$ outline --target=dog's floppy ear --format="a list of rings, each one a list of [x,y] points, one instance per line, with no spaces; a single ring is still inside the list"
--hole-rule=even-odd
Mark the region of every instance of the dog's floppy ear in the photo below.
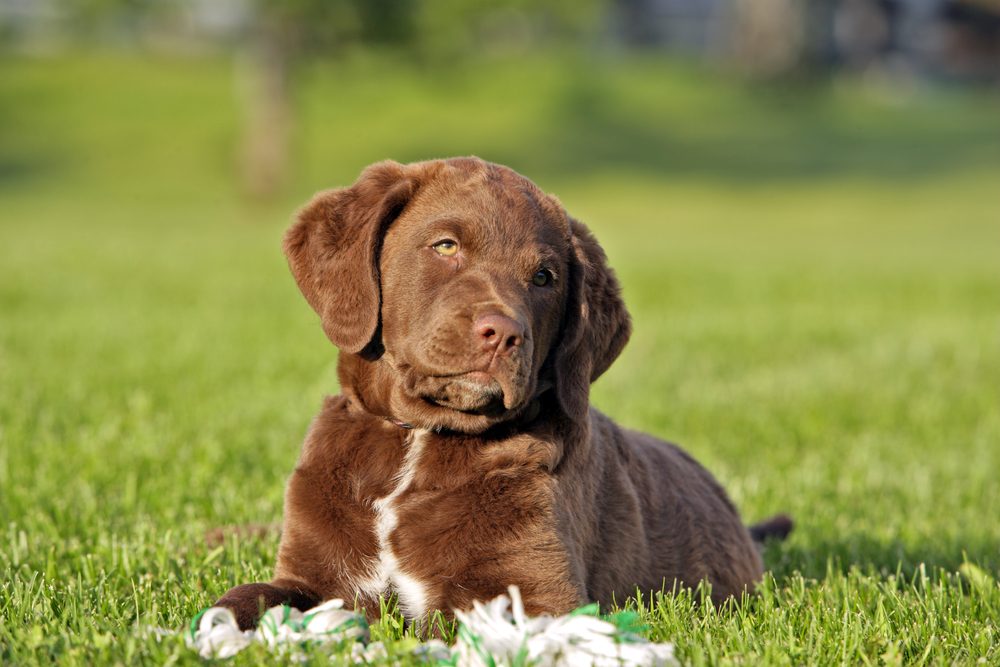
[[[562,408],[569,416],[579,418],[586,414],[589,403],[589,385],[608,369],[627,343],[631,332],[631,320],[621,295],[621,288],[612,270],[608,267],[605,253],[589,230],[582,223],[570,218],[573,252],[569,264],[569,280],[567,304],[555,361],[555,373],[557,397]]]
[[[297,221],[284,236],[284,248],[292,273],[302,293],[321,319],[324,332],[337,347],[348,353],[360,353],[375,340],[380,321],[381,296],[378,269],[378,258],[384,234],[390,223],[400,214],[415,192],[415,180],[408,177],[404,165],[387,161],[367,167],[352,187],[320,192],[299,211]]]

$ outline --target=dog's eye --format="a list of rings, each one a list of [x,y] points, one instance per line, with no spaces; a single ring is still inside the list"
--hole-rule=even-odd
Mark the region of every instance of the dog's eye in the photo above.
[[[542,287],[552,283],[553,275],[551,271],[543,268],[537,271],[532,278],[532,283],[536,286]]]
[[[458,243],[450,239],[444,239],[434,244],[432,248],[440,255],[448,257],[453,256],[458,252]]]

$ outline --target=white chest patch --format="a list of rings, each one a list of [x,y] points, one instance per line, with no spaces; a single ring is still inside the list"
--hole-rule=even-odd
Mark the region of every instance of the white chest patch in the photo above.
[[[396,592],[400,608],[407,618],[417,618],[423,616],[427,610],[426,587],[414,577],[402,571],[397,557],[391,548],[390,537],[398,524],[396,501],[412,484],[428,432],[420,429],[414,429],[407,441],[403,464],[396,476],[396,485],[389,494],[372,502],[376,517],[375,531],[379,544],[379,555],[369,576],[357,584],[360,590],[376,598],[380,595]]]

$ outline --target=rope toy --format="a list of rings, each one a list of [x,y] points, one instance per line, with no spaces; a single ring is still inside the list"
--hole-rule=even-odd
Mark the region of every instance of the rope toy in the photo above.
[[[638,634],[642,627],[635,612],[619,612],[605,619],[598,617],[598,605],[591,604],[559,617],[529,617],[525,614],[519,590],[511,585],[508,596],[502,595],[486,603],[475,602],[472,611],[454,613],[460,623],[454,647],[449,647],[439,640],[430,640],[412,649],[412,655],[430,665],[461,667],[522,667],[528,665],[543,667],[663,667],[676,664],[672,643],[650,643]],[[344,609],[343,600],[333,599],[303,613],[286,605],[273,607],[264,614],[256,630],[240,631],[230,609],[216,607],[207,609],[194,618],[185,636],[188,646],[204,658],[229,658],[256,641],[277,652],[300,654],[299,650],[311,645],[350,646],[353,663],[362,664],[386,658],[386,649],[381,642],[371,642],[368,625],[363,615]]]

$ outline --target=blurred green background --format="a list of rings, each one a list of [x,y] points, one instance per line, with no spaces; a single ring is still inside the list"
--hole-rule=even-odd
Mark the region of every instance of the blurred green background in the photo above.
[[[997,659],[994,625],[1000,593],[973,605],[954,571],[966,560],[993,576],[1000,567],[1000,122],[995,2],[760,1],[414,2],[223,2],[111,0],[0,2],[0,531],[0,659],[5,662],[187,660],[183,647],[157,645],[137,629],[150,625],[178,628],[231,585],[269,577],[278,536],[231,540],[219,551],[204,545],[203,531],[219,525],[275,521],[304,430],[325,393],[336,393],[335,354],[288,274],[279,241],[293,211],[317,189],[349,184],[369,162],[475,154],[510,166],[533,179],[597,232],[622,280],[636,331],[620,360],[594,388],[593,402],[620,422],[681,443],[720,477],[748,519],[788,510],[800,525],[790,541],[767,552],[786,611],[822,615],[789,619],[761,609],[745,635],[720,620],[655,625],[691,662],[738,662],[741,656],[814,663],[836,648],[846,664],[895,656],[950,661]],[[921,576],[926,565],[942,579],[896,587],[894,576]],[[896,591],[896,612],[885,614],[883,587]]]

